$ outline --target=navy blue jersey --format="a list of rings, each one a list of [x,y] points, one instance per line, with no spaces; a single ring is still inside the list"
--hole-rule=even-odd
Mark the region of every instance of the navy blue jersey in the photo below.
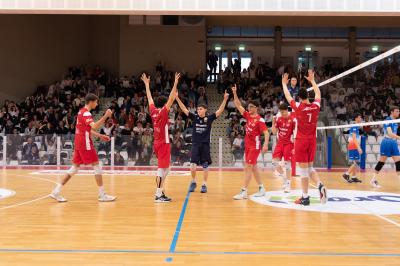
[[[216,114],[214,113],[210,115],[207,115],[201,119],[197,113],[193,113],[189,112],[189,117],[192,121],[193,126],[192,143],[208,143],[210,142],[210,138],[211,128],[213,122],[216,118]]]

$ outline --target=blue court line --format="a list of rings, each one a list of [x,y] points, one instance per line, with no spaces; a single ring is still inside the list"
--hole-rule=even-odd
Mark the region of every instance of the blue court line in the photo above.
[[[169,252],[171,253],[175,253],[175,251],[181,228],[184,218],[186,212],[187,206],[191,192],[190,191],[190,183],[189,185],[188,191],[186,195],[186,196],[180,215],[176,228],[170,247]]]
[[[340,257],[400,257],[400,253],[351,253],[329,252],[302,252],[280,251],[253,251],[214,251],[174,251],[174,254],[189,255],[276,255],[299,256],[323,256],[327,257],[331,256]],[[170,254],[170,251],[162,250],[94,250],[89,250],[67,249],[0,249],[0,253],[125,253],[148,254]]]

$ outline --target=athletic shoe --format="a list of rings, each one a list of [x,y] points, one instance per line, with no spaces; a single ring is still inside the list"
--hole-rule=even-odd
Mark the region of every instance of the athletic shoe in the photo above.
[[[234,196],[233,199],[238,200],[248,199],[248,197],[247,190],[245,189],[241,189],[240,193]]]
[[[192,182],[190,185],[189,191],[192,192],[194,192],[197,186],[196,182]]]
[[[102,194],[104,195],[99,195],[98,200],[101,202],[110,202],[115,201],[117,197],[115,196],[108,195],[106,194]]]
[[[284,193],[290,193],[291,188],[291,184],[290,180],[286,180],[284,186],[283,184],[283,189]]]
[[[381,186],[378,182],[377,180],[373,179],[370,181],[371,186],[374,188],[381,188]]]
[[[325,187],[321,182],[318,188],[320,193],[320,201],[323,205],[324,204],[327,202],[327,191]]]
[[[265,196],[265,189],[262,185],[262,187],[259,187],[259,191],[252,196],[256,197],[261,197]]]
[[[301,205],[306,206],[310,205],[310,198],[308,197],[306,198],[302,197],[298,199],[295,201],[295,204],[297,204]]]
[[[63,202],[67,202],[67,199],[66,199],[58,193],[56,193],[52,192],[49,196],[57,201],[61,203]]]
[[[207,193],[207,186],[203,184],[201,188],[201,193]]]
[[[349,183],[352,183],[353,182],[351,178],[350,179],[350,175],[349,175],[345,173],[345,174],[342,175],[345,180]]]
[[[154,202],[159,203],[168,203],[172,201],[172,199],[168,197],[163,193],[160,197],[155,196],[155,198]]]
[[[362,183],[362,180],[361,180],[356,177],[352,177],[351,180],[353,183]]]

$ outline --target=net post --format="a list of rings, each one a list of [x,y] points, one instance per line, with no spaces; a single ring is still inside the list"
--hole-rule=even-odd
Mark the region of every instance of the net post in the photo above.
[[[222,160],[223,162],[222,157],[223,143],[223,139],[221,138],[217,139],[219,140],[218,158],[218,162],[219,168],[222,168]]]
[[[60,166],[61,164],[61,137],[59,136],[57,136],[57,146],[56,144],[57,152],[57,166]]]
[[[111,148],[110,157],[111,155],[110,162],[110,166],[113,167],[114,167],[115,151],[115,137],[111,137]]]
[[[7,137],[5,134],[3,137],[3,168],[6,167],[7,161]]]
[[[329,171],[332,167],[332,136],[328,136],[327,139],[327,168]]]
[[[366,168],[366,151],[365,153],[366,149],[366,136],[362,135],[364,136],[361,136],[361,148],[363,152],[361,155],[360,165],[360,169],[365,170]]]

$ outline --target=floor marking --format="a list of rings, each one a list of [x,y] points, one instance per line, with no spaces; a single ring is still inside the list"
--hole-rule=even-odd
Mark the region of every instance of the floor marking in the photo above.
[[[351,204],[360,208],[367,211],[372,215],[377,217],[383,220],[396,226],[400,228],[400,224],[388,218],[376,213],[372,210],[368,208],[361,206],[353,202],[351,202]]]

